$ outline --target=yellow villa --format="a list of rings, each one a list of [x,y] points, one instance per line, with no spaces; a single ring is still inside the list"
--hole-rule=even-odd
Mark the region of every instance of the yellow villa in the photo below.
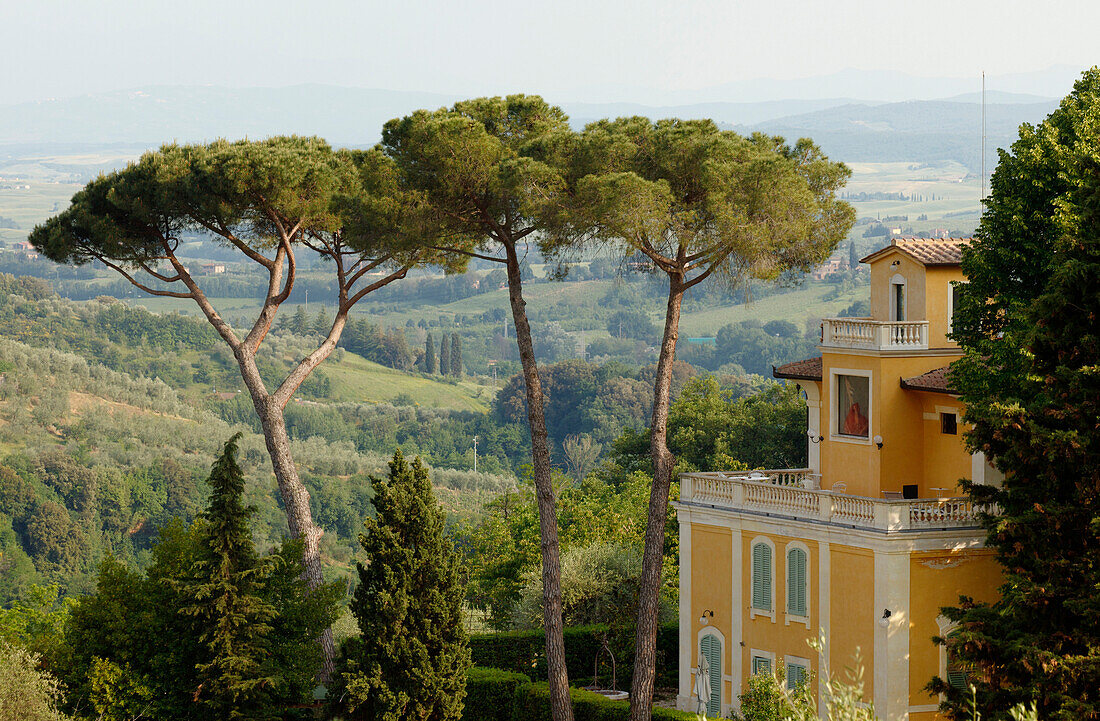
[[[980,454],[970,455],[962,442],[961,404],[948,383],[947,367],[961,352],[949,338],[955,284],[965,281],[958,263],[967,239],[899,239],[864,259],[871,271],[871,318],[823,318],[821,356],[776,367],[775,376],[799,383],[807,400],[808,468],[683,474],[677,510],[680,530],[679,708],[720,716],[738,708],[738,697],[752,673],[779,670],[791,685],[826,666],[835,674],[852,665],[858,651],[864,666],[864,697],[885,721],[936,719],[939,699],[923,689],[935,674],[959,684],[966,681],[932,639],[952,631],[939,608],[956,603],[961,593],[983,601],[994,597],[1001,576],[968,500],[959,497],[958,479],[999,484],[999,477]],[[826,640],[820,655],[807,643],[820,635]]]

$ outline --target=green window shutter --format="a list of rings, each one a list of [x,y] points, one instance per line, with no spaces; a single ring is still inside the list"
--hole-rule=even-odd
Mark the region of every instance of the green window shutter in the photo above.
[[[798,664],[788,663],[786,666],[786,684],[788,690],[795,690],[798,686],[802,684],[807,680],[808,672],[805,666]]]
[[[956,667],[952,668],[949,667],[947,673],[949,685],[956,689],[964,691],[968,689],[968,681],[966,671]]]
[[[771,674],[771,662],[769,658],[757,656],[752,658],[752,671],[753,675],[762,674]]]
[[[709,666],[710,686],[710,697],[707,701],[707,716],[719,716],[721,711],[722,675],[722,650],[720,640],[712,634],[707,634],[702,639],[700,645],[701,653],[707,660]]]
[[[759,610],[772,611],[772,552],[770,547],[763,543],[757,543],[752,550],[752,607]]]
[[[787,560],[787,612],[792,615],[803,616],[808,616],[806,588],[807,582],[807,554],[801,549],[794,548],[788,553]]]

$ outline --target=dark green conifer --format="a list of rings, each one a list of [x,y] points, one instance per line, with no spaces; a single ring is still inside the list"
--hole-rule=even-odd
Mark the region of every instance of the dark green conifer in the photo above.
[[[1100,719],[1100,500],[1100,141],[1100,71],[1093,69],[1078,82],[1073,92],[1040,128],[1024,127],[1011,155],[1003,154],[977,244],[963,259],[971,287],[963,287],[956,331],[967,354],[952,370],[967,407],[966,420],[975,425],[967,440],[1005,473],[1001,487],[965,484],[974,500],[997,502],[1002,513],[986,518],[987,546],[994,550],[1005,574],[998,601],[988,604],[966,600],[943,613],[959,626],[942,641],[958,666],[969,671],[983,718],[1003,718],[1016,703],[1038,702],[1040,719]],[[947,695],[946,707],[955,718],[970,719],[969,695],[937,678],[928,688]]]
[[[328,315],[325,306],[322,305],[312,325],[312,332],[316,335],[323,337],[327,336],[331,329],[332,325],[332,320]]]
[[[270,563],[260,559],[254,547],[248,522],[256,508],[243,506],[244,477],[236,459],[239,433],[231,438],[214,464],[208,482],[212,488],[210,504],[205,512],[197,558],[192,568],[193,580],[183,589],[190,602],[180,611],[195,618],[199,632],[199,639],[208,649],[209,659],[197,666],[201,683],[194,699],[207,708],[212,718],[238,719],[266,717],[264,698],[275,686],[277,678],[268,674],[264,662],[270,647],[271,623],[276,614],[275,608],[263,598],[264,583],[272,569]]]
[[[344,647],[332,695],[341,714],[353,719],[444,721],[461,717],[470,657],[462,621],[463,588],[458,575],[457,556],[449,539],[444,535],[444,516],[434,499],[427,471],[418,458],[409,466],[398,449],[391,463],[388,480],[374,479],[376,518],[367,521],[361,540],[367,561],[357,567],[360,581],[350,607],[360,626],[361,636],[350,640]]]
[[[454,333],[452,336],[450,359],[450,366],[449,370],[452,375],[459,378],[462,376],[463,368],[461,341],[460,337],[458,333]]]
[[[442,375],[449,375],[451,368],[451,349],[452,345],[448,336],[448,334],[444,333],[441,340],[439,362],[439,370]]]
[[[295,335],[306,336],[310,331],[310,322],[304,307],[299,305],[296,310],[290,325],[291,330]],[[247,328],[250,324],[246,325],[242,323],[241,328]]]
[[[437,373],[437,361],[433,337],[430,331],[427,334],[425,342],[425,356],[424,360],[425,372],[432,374]]]

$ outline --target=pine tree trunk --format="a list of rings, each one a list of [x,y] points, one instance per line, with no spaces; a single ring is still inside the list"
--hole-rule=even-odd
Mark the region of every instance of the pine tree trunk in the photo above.
[[[554,721],[572,721],[573,717],[564,649],[562,611],[561,582],[556,501],[552,485],[550,452],[543,405],[543,397],[522,290],[520,267],[514,244],[505,243],[510,302],[526,390],[527,409],[532,445],[534,480],[540,525],[543,591],[543,604],[551,714]]]
[[[684,292],[682,276],[670,274],[665,326],[656,375],[651,423],[651,457],[654,470],[654,478],[651,490],[639,592],[635,658],[631,691],[630,721],[647,721],[651,720],[655,676],[656,644],[659,616],[659,601],[667,509],[675,459],[667,447],[667,431],[672,373],[675,356],[681,307]]]
[[[323,531],[313,523],[307,490],[301,480],[292,457],[283,409],[265,387],[256,366],[254,356],[239,348],[237,357],[243,379],[249,391],[262,426],[266,444],[285,509],[291,536],[303,540],[303,559],[304,575],[311,590],[320,586],[324,582],[319,547]],[[320,638],[323,654],[323,665],[318,680],[326,685],[334,669],[335,647],[332,631],[329,627]]]

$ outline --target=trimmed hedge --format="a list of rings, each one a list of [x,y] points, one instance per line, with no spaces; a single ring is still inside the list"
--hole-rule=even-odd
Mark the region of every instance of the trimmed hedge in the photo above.
[[[474,667],[469,670],[466,699],[461,721],[551,721],[548,685],[544,682],[532,683],[526,675],[490,668]],[[611,701],[600,695],[572,687],[571,694],[575,721],[626,721],[629,717],[629,701]],[[697,718],[694,714],[655,707],[651,717],[657,721],[693,721]]]
[[[465,704],[462,719],[472,721],[511,721],[514,717],[515,699],[520,688],[530,686],[531,679],[525,675],[499,669],[474,666],[469,670],[467,679]]]
[[[501,669],[523,674],[539,681],[547,680],[544,631],[539,630],[472,635],[469,640],[472,659],[476,666]],[[618,687],[629,691],[633,661],[633,631],[614,633],[606,625],[564,628],[566,664],[571,683],[590,684],[596,655],[601,648],[601,635],[607,632],[611,649],[615,656],[618,672]],[[656,686],[676,687],[678,679],[678,627],[673,624],[659,627],[657,640]],[[601,683],[610,684],[609,671],[601,671]]]

